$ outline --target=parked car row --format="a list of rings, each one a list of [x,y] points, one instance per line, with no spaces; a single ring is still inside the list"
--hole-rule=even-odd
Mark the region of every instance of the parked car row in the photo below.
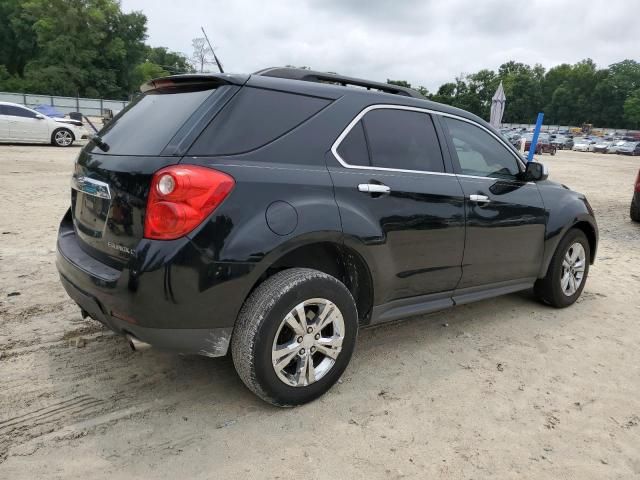
[[[54,118],[30,108],[14,103],[0,102],[0,143],[44,143],[67,148],[77,141],[86,138],[88,134],[81,121],[64,118]]]
[[[572,150],[576,151],[601,153],[610,154],[633,155],[634,156],[640,155],[640,142],[636,141],[616,140],[618,141],[606,140],[600,138],[584,137],[575,140]]]
[[[536,148],[536,154],[549,153],[553,155],[559,150],[570,150],[582,152],[592,152],[610,154],[632,155],[636,156],[640,155],[640,141],[634,137],[624,136],[591,136],[575,137],[567,130],[557,130],[550,132],[540,132]],[[518,149],[523,138],[525,139],[525,151],[528,151],[533,137],[533,132],[517,128],[505,128],[500,130],[503,136]]]

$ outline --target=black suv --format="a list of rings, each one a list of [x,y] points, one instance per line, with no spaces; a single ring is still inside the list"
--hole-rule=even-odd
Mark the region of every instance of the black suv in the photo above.
[[[298,405],[320,396],[338,380],[351,358],[359,328],[530,288],[546,303],[561,308],[577,301],[596,253],[598,233],[592,209],[584,196],[549,180],[541,163],[525,164],[517,151],[483,120],[464,111],[428,101],[411,89],[346,77],[297,69],[268,69],[252,75],[191,75],[162,78],[143,85],[141,94],[80,152],[72,179],[71,207],[60,224],[57,263],[63,287],[86,315],[127,337],[134,347],[151,345],[180,352],[216,357],[231,353],[239,376],[255,394],[276,405]]]

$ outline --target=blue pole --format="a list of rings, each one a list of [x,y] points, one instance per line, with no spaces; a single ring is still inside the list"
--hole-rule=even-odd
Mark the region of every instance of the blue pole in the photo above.
[[[538,114],[533,136],[529,149],[527,160],[527,162],[531,162],[533,160],[540,131],[543,123],[544,113],[540,112]]]

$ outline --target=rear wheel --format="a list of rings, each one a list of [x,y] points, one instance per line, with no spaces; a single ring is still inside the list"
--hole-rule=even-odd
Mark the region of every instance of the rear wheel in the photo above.
[[[261,284],[248,298],[239,315],[232,338],[232,357],[238,374],[247,387],[265,401],[280,406],[293,406],[309,402],[324,394],[341,376],[348,364],[354,349],[358,328],[358,321],[355,303],[348,289],[334,277],[312,269],[294,268],[277,273]]]
[[[543,279],[539,279],[534,286],[534,291],[537,297],[544,302],[557,308],[563,308],[573,304],[579,298],[585,285],[589,270],[590,248],[586,235],[581,230],[571,229],[560,242],[552,258],[546,275]]]
[[[57,146],[62,147],[67,147],[72,145],[75,139],[73,134],[70,130],[63,128],[54,131],[52,135],[52,143]]]

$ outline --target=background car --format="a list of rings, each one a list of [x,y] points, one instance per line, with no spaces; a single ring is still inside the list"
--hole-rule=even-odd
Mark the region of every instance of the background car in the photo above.
[[[616,153],[623,155],[629,155],[636,156],[640,155],[640,142],[627,142],[620,146],[619,146]]]
[[[622,140],[618,140],[613,142],[612,142],[608,148],[606,149],[605,153],[609,154],[613,154],[617,153],[619,147],[620,147],[626,143],[626,142]]]
[[[503,131],[505,132],[501,132],[504,138],[517,149],[521,148],[520,147],[520,141],[522,137],[521,136],[519,132],[515,131]]]
[[[50,143],[62,147],[69,147],[76,141],[86,137],[87,133],[81,121],[61,118],[52,118],[27,107],[17,104],[5,102],[0,102],[0,142],[11,143]]]
[[[574,144],[572,150],[576,151],[589,152],[593,152],[596,141],[592,139],[582,137],[584,138],[578,138],[574,140]]]
[[[560,135],[558,136],[557,136],[551,140],[551,144],[555,146],[558,150],[570,149],[572,148],[574,143],[572,138],[566,136]]]
[[[593,147],[593,151],[599,153],[606,153],[607,149],[611,146],[613,142],[601,140],[596,143]]]
[[[630,218],[636,222],[640,222],[640,170],[639,170],[635,181],[634,192],[630,208]]]
[[[555,155],[557,148],[551,143],[550,138],[547,134],[539,134],[539,136],[536,145],[535,153],[537,154],[550,153],[551,155]],[[525,147],[525,151],[529,151],[533,135],[532,133],[525,135],[526,140]]]

